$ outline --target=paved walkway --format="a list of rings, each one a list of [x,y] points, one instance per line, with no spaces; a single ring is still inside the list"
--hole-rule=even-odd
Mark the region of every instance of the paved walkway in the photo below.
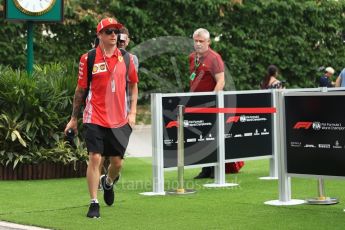
[[[42,228],[33,226],[29,226],[17,224],[1,221],[0,222],[0,230],[47,230],[46,228]]]
[[[132,134],[131,135],[129,143],[127,149],[127,156],[130,157],[148,157],[152,156],[152,137],[151,125],[137,125],[134,129]],[[0,230],[44,230],[44,228],[42,228],[31,226],[22,225],[6,222],[0,221]]]
[[[152,134],[151,125],[136,125],[134,129],[132,134],[131,135],[127,150],[128,157],[148,157],[152,156]]]

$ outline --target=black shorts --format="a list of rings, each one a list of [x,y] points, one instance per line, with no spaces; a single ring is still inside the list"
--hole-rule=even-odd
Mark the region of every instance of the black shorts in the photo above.
[[[88,152],[100,153],[103,156],[119,156],[123,159],[129,140],[130,134],[132,133],[132,129],[129,124],[123,126],[118,128],[107,128],[94,124],[86,123],[84,125],[85,131],[84,135],[87,148]]]

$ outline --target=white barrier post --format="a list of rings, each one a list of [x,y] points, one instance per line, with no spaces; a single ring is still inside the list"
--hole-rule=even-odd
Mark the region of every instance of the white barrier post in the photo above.
[[[164,186],[164,161],[162,136],[163,136],[162,106],[162,94],[151,94],[151,110],[152,132],[152,163],[153,167],[152,168],[152,182],[153,192],[145,192],[139,194],[143,195],[151,196],[158,195],[165,195]]]
[[[291,199],[291,178],[287,176],[287,171],[285,159],[286,154],[285,137],[285,132],[284,134],[285,126],[285,115],[284,117],[285,111],[284,98],[283,91],[280,91],[278,95],[279,108],[278,112],[278,116],[279,122],[277,122],[278,126],[277,128],[277,132],[280,136],[278,144],[279,153],[278,156],[278,173],[279,195],[279,200],[274,200],[263,202],[266,204],[276,206],[281,206],[296,205],[305,203],[305,201],[303,200]]]
[[[224,119],[224,113],[218,113],[217,117],[218,121],[217,135],[218,147],[217,149],[218,163],[215,167],[215,182],[210,184],[205,184],[202,186],[209,187],[225,187],[238,186],[238,184],[232,183],[226,183],[225,178],[225,143],[224,132],[225,132],[224,128],[225,124]],[[217,94],[217,107],[220,108],[224,108],[224,95],[223,91],[218,91]]]
[[[272,154],[272,158],[269,160],[270,170],[269,176],[264,177],[260,177],[259,179],[264,180],[277,180],[278,178],[278,155],[280,150],[278,145],[279,141],[279,129],[278,131],[279,123],[279,118],[278,120],[279,113],[277,112],[272,114],[272,149],[273,153]],[[272,106],[276,108],[277,108],[278,102],[278,90],[274,89],[272,89]]]

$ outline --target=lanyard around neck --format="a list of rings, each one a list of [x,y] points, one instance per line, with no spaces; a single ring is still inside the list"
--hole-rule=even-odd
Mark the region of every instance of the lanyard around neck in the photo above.
[[[117,65],[117,62],[115,65],[113,71],[111,71],[109,66],[106,60],[103,50],[101,50],[103,59],[105,63],[107,71],[112,75],[115,73]],[[112,54],[110,58],[114,55]]]
[[[195,56],[194,63],[194,73],[198,67],[199,67],[201,62],[200,63],[200,58],[199,58]]]
[[[196,71],[199,66],[200,66],[200,62],[199,57],[198,59],[195,55],[194,62],[194,71],[192,73],[189,78],[193,81],[195,79],[196,75]]]

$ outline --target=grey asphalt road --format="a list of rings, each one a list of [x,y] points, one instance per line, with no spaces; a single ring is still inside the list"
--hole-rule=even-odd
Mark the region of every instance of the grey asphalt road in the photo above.
[[[126,152],[128,157],[148,157],[152,156],[152,134],[151,125],[136,125],[134,128],[132,133],[130,137],[129,143],[127,148],[127,152]]]

